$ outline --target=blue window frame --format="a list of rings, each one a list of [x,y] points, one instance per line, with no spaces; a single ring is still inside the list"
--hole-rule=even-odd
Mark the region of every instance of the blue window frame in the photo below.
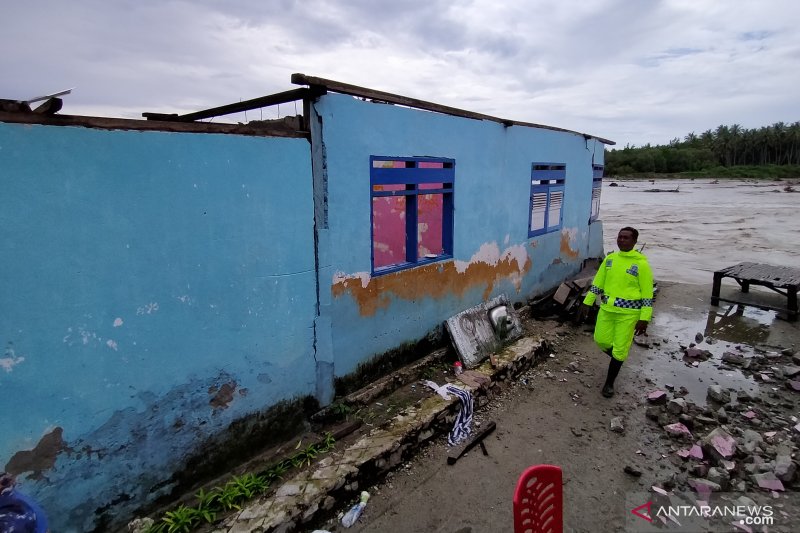
[[[370,156],[371,214],[371,262],[373,275],[384,274],[452,257],[453,243],[453,203],[455,168],[455,160],[446,158]]]
[[[559,230],[561,226],[563,217],[563,207],[566,172],[566,165],[562,163],[533,162],[531,176],[531,189],[529,209],[529,237],[540,235]]]
[[[602,184],[604,169],[603,165],[592,165],[593,176],[590,215],[589,221],[590,223],[598,219],[599,215]]]

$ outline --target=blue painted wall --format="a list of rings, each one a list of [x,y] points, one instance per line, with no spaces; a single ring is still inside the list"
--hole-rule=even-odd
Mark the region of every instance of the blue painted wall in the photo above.
[[[321,97],[314,107],[318,117],[312,123],[324,145],[328,226],[325,239],[320,241],[320,254],[328,258],[320,275],[321,294],[328,280],[333,296],[323,314],[331,317],[336,376],[353,372],[357,365],[404,342],[416,340],[450,316],[483,301],[485,297],[505,293],[517,301],[551,288],[579,270],[582,259],[602,254],[602,241],[596,237],[599,221],[589,227],[592,174],[592,164],[602,164],[603,144],[578,134],[467,119],[389,105],[369,103],[345,95],[329,94]],[[455,212],[453,260],[437,264],[438,273],[422,267],[371,278],[370,187],[369,156],[429,156],[455,159]],[[528,239],[531,163],[539,161],[566,163],[567,173],[562,231]],[[448,284],[458,290],[440,294],[439,283]],[[482,264],[497,267],[495,277]],[[520,267],[509,274],[508,263]]]
[[[0,123],[0,188],[4,202],[0,214],[0,333],[5,353],[0,356],[0,466],[20,472],[21,489],[44,504],[56,532],[91,530],[95,510],[115,500],[130,498],[117,506],[120,515],[159,494],[149,489],[168,478],[206,438],[222,433],[232,421],[268,408],[281,400],[314,392],[317,370],[313,350],[316,295],[310,146],[307,140],[226,135],[122,131]]]
[[[0,123],[0,187],[5,201],[0,212],[0,333],[5,352],[0,357],[0,428],[0,466],[19,475],[22,488],[45,506],[56,531],[91,531],[96,510],[107,505],[118,518],[171,489],[169,478],[210,439],[223,436],[230,425],[296,396],[315,395],[323,404],[332,400],[334,376],[344,376],[376,355],[419,338],[451,316],[501,292],[518,301],[551,288],[579,269],[582,259],[602,255],[602,223],[588,225],[593,164],[602,164],[603,145],[579,134],[466,119],[358,100],[329,92],[313,104],[311,140],[229,135],[123,131]],[[443,157],[456,160],[453,260],[371,278],[370,155]],[[531,163],[541,161],[567,164],[563,230],[528,239]]]

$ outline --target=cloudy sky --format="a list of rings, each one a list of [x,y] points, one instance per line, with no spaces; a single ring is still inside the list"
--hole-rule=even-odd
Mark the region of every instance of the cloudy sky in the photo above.
[[[188,112],[291,89],[290,77],[295,71],[512,119],[545,124],[586,132],[624,144],[665,143],[678,136],[735,123],[748,128],[800,119],[800,5],[794,0],[441,0],[143,0],[0,0],[0,98],[26,99],[75,86],[61,113],[139,118],[142,112]],[[248,112],[248,118],[275,118],[276,109]],[[280,115],[295,113],[290,104],[281,106]]]

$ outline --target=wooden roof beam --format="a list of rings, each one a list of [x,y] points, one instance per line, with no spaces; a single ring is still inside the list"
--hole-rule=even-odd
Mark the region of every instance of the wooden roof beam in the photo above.
[[[146,112],[141,115],[149,120],[172,121],[189,122],[246,111],[293,101],[305,99],[311,97],[315,92],[306,88],[299,88],[257,98],[182,115],[174,114],[166,114]]]
[[[310,76],[300,73],[296,73],[291,75],[291,83],[298,85],[307,85],[313,88],[317,88],[339,93],[370,99],[376,101],[401,105],[456,116],[480,120],[487,120],[500,123],[507,127],[515,125],[527,127],[533,127],[576,134],[588,139],[593,138],[605,144],[612,145],[617,144],[610,140],[571,130],[539,124],[516,121],[473,112],[387,92],[366,88],[332,80]]]

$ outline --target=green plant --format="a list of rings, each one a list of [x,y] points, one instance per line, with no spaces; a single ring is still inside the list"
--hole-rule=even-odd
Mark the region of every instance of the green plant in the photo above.
[[[187,533],[191,531],[193,527],[200,519],[197,509],[181,505],[173,511],[166,512],[162,521],[166,524],[166,533]]]
[[[300,464],[304,463],[309,466],[319,453],[317,447],[313,444],[311,444],[302,451],[295,456],[299,459]]]
[[[220,491],[219,502],[221,506],[224,510],[242,509],[239,503],[243,496],[239,485],[233,480],[226,482]]]
[[[215,522],[217,514],[221,507],[219,499],[221,492],[219,488],[215,488],[207,492],[203,488],[194,495],[198,499],[198,504],[196,508],[197,516],[200,520],[210,523]]]
[[[198,503],[196,507],[189,507],[182,505],[171,511],[166,512],[160,521],[148,528],[147,533],[188,533],[202,522],[211,523],[215,521],[218,513],[235,509],[240,510],[243,502],[267,491],[272,481],[283,476],[291,468],[305,464],[309,465],[320,454],[328,451],[334,447],[335,440],[331,433],[326,433],[323,440],[317,444],[310,444],[301,450],[302,440],[298,441],[295,449],[300,450],[290,458],[280,461],[264,472],[258,474],[248,473],[233,477],[221,487],[216,487],[208,491],[202,489],[195,494]]]
[[[234,477],[232,481],[239,488],[240,492],[246,499],[250,499],[256,494],[260,494],[266,491],[269,487],[270,483],[265,476],[257,475],[252,473],[248,473],[238,477]]]
[[[329,451],[334,448],[336,440],[330,432],[326,432],[324,438],[322,445],[322,449],[321,451],[325,452]]]
[[[421,374],[420,374],[423,379],[430,380],[434,378],[435,377],[437,368],[434,366],[428,366],[422,370]]]
[[[353,408],[349,405],[341,401],[337,401],[331,405],[331,411],[338,417],[346,417],[353,412]]]

